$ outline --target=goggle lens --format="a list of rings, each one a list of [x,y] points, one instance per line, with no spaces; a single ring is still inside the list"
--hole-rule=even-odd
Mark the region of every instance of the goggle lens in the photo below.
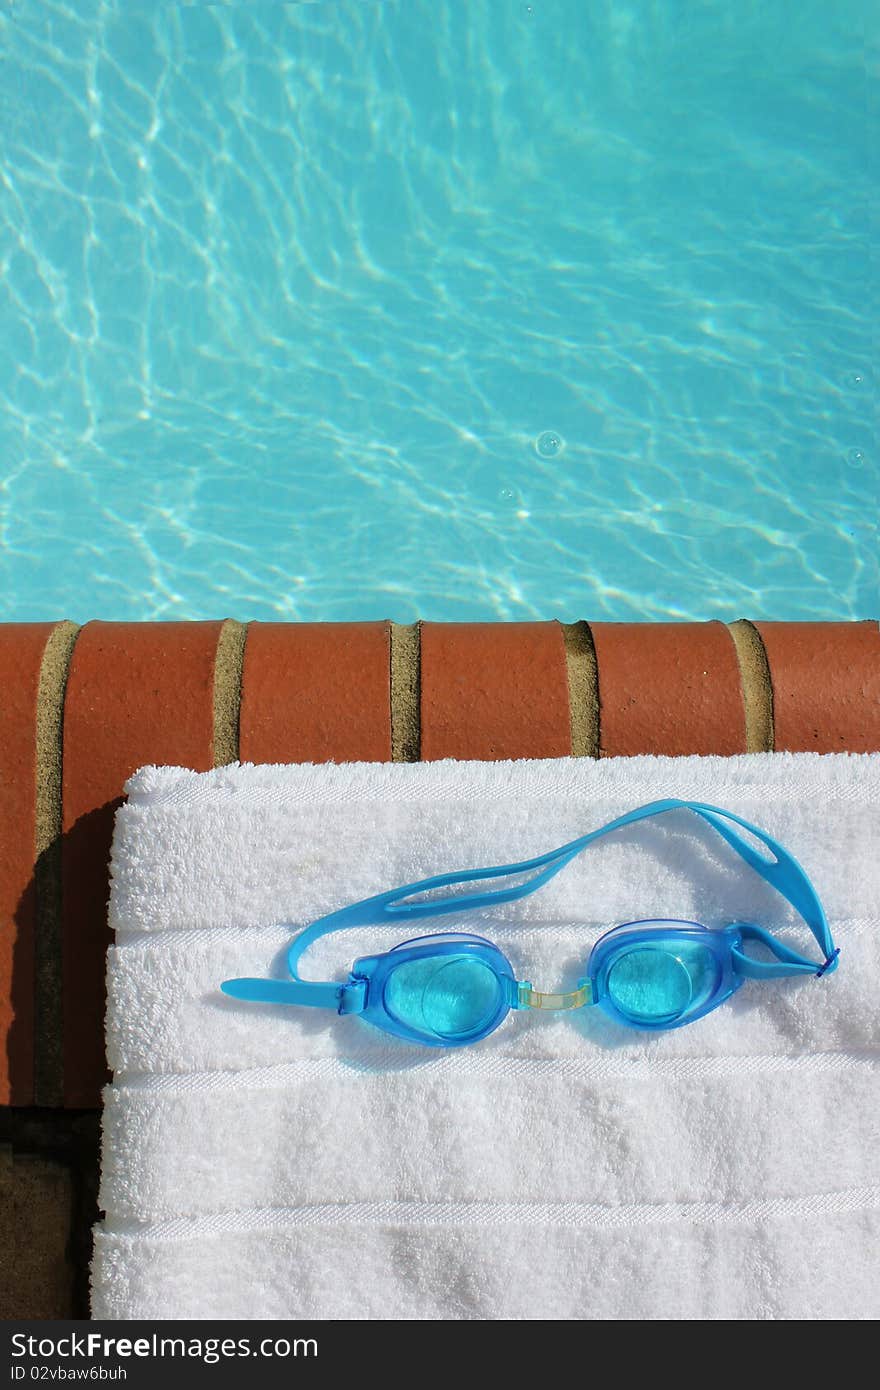
[[[390,973],[384,988],[384,1004],[389,1013],[401,1023],[419,1032],[448,1040],[459,1039],[480,1032],[488,1027],[499,1012],[503,1001],[503,984],[490,967],[472,955],[446,955],[421,958],[403,962]]]
[[[622,953],[612,964],[607,974],[606,989],[615,1008],[624,1016],[645,1024],[661,1024],[670,1022],[701,1005],[715,987],[718,972],[714,956],[706,947],[696,943],[682,943],[674,948],[642,944]]]

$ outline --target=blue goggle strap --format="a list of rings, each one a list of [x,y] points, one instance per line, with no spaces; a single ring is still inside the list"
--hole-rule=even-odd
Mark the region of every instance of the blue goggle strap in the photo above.
[[[343,992],[347,987],[337,982],[308,982],[297,979],[285,980],[258,977],[232,979],[221,982],[220,989],[229,996],[254,1002],[275,1003],[330,1008],[338,1012],[346,1011],[341,1008]]]
[[[761,829],[730,812],[708,804],[670,799],[645,804],[550,852],[527,861],[435,876],[364,899],[314,921],[289,944],[287,959],[291,981],[246,979],[222,982],[221,989],[237,998],[334,1008],[340,1012],[357,1011],[359,989],[350,984],[302,981],[296,972],[300,957],[315,941],[326,934],[351,927],[455,913],[520,899],[538,890],[591,842],[627,825],[671,810],[690,809],[711,825],[750,866],[795,907],[810,928],[824,954],[824,964],[817,970],[816,963],[781,943],[767,931],[751,924],[740,924],[741,936],[765,944],[777,959],[759,962],[734,947],[732,953],[738,973],[758,978],[807,973],[820,974],[836,969],[837,955],[822,905],[805,871],[789,852]],[[524,884],[411,902],[406,899],[457,884],[534,872]],[[730,825],[733,821],[769,848],[771,859],[758,851]]]
[[[789,947],[763,928],[747,923],[738,924],[742,940],[754,940],[768,948],[777,959],[771,961],[757,960],[734,946],[731,953],[737,973],[747,977],[767,979],[799,974],[822,975],[836,970],[839,948],[835,948],[824,908],[805,870],[789,851],[765,832],[733,813],[702,803],[686,803],[715,829],[732,848],[794,907],[809,927],[823,953],[824,959],[818,970],[815,962]],[[764,843],[771,852],[771,859],[763,854],[734,830],[728,822],[734,822]]]

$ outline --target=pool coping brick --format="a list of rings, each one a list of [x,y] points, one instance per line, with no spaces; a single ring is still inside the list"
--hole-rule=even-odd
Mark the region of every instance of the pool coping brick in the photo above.
[[[295,624],[251,622],[248,627],[243,661],[239,745],[241,761],[265,763],[344,761],[389,761],[392,750],[390,695],[391,642],[389,621],[371,623]]]
[[[781,623],[754,622],[766,652],[773,692],[775,751],[856,752],[875,751],[880,745],[880,627],[874,619],[852,622]]]
[[[421,691],[420,695],[421,757],[425,762],[446,758],[492,760],[515,758],[548,758],[572,755],[567,662],[562,625],[557,621],[508,624],[421,623]]]
[[[699,623],[591,623],[598,671],[600,754],[604,757],[651,753],[672,756],[744,753],[746,749],[745,709],[736,648],[726,625],[718,621]]]

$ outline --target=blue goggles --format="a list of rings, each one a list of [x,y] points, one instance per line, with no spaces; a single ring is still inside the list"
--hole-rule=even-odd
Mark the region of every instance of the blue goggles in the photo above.
[[[834,947],[826,916],[813,886],[799,863],[768,834],[732,813],[710,805],[673,799],[644,805],[563,846],[530,861],[436,876],[365,899],[318,919],[293,939],[286,954],[291,980],[246,978],[223,981],[224,993],[243,1000],[333,1009],[338,1015],[357,1014],[383,1031],[432,1047],[462,1046],[479,1041],[497,1029],[511,1009],[567,1010],[596,1005],[617,1022],[640,1030],[667,1030],[695,1021],[725,1001],[749,978],[766,980],[791,975],[822,975],[836,969],[839,950]],[[462,912],[523,898],[545,884],[588,844],[616,829],[674,809],[690,809],[712,826],[731,847],[793,906],[808,924],[825,958],[818,966],[755,923],[737,922],[715,931],[691,921],[647,920],[625,923],[605,933],[593,947],[577,989],[566,993],[541,993],[528,981],[518,981],[509,961],[497,946],[480,936],[459,932],[439,933],[408,940],[387,952],[355,960],[347,983],[304,981],[297,972],[301,956],[320,936],[346,928]],[[465,883],[532,872],[531,880],[512,887],[409,901],[415,895]],[[749,941],[764,946],[772,959],[758,959],[746,951]],[[734,829],[739,826],[768,848],[767,856]]]

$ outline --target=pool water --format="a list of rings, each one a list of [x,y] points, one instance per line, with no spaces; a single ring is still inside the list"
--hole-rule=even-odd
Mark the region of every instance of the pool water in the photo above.
[[[527,619],[851,618],[878,615],[877,500],[877,5],[866,0],[410,0],[172,5],[128,0],[0,0],[0,618],[40,618]]]

